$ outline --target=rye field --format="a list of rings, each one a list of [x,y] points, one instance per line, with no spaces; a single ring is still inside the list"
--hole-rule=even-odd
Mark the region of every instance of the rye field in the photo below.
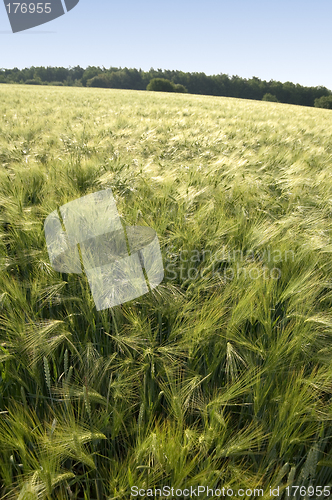
[[[196,498],[185,490],[199,486],[221,491],[221,498],[252,497],[287,499],[329,498],[332,491],[332,116],[329,110],[217,97],[116,90],[0,85],[0,498],[24,500],[127,500],[135,498]],[[124,224],[148,226],[157,231],[166,272],[162,284],[142,297],[107,310],[97,312],[85,274],[63,274],[52,269],[48,256],[43,223],[50,213],[71,200],[111,187]],[[158,492],[164,485],[184,493],[161,497]],[[199,498],[213,498],[204,492]]]

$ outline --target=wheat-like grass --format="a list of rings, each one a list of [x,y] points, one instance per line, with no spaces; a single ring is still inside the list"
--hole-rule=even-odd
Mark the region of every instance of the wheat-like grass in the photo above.
[[[130,91],[0,85],[0,470],[2,498],[129,499],[131,486],[158,488],[163,484],[181,488],[190,485],[237,488],[277,488],[286,499],[286,485],[327,485],[332,482],[331,432],[332,350],[331,290],[332,128],[329,111],[279,104],[214,97]],[[166,270],[164,282],[149,294],[110,310],[96,312],[86,277],[55,272],[49,263],[42,224],[48,214],[70,200],[111,186],[120,215],[127,225],[147,225],[157,230]]]

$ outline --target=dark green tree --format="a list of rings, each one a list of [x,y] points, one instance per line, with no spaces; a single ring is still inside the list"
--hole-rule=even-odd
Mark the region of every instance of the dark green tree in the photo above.
[[[173,83],[170,81],[166,79],[162,78],[153,78],[153,80],[152,78],[147,86],[146,90],[151,91],[174,92],[175,91],[175,87]]]
[[[41,85],[43,84],[41,80],[37,78],[35,79],[29,79],[25,81],[25,84],[28,85]]]
[[[110,80],[108,75],[106,74],[100,74],[90,79],[86,82],[86,86],[89,87],[108,88],[110,88]]]
[[[265,93],[262,99],[262,101],[277,102],[279,102],[276,96],[270,93]]]
[[[330,96],[323,96],[319,98],[316,98],[314,102],[314,106],[316,107],[328,109],[332,109],[332,95],[328,95]]]
[[[81,80],[82,80],[83,85],[86,86],[88,80],[89,80],[98,75],[102,73],[102,71],[99,67],[89,66],[84,72]]]
[[[174,90],[175,92],[180,93],[187,93],[188,91],[184,85],[180,84],[174,84],[173,82]]]

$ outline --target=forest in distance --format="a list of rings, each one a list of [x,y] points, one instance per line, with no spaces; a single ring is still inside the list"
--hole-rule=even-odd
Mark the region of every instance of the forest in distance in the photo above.
[[[249,79],[243,78],[236,75],[231,76],[221,73],[217,75],[207,75],[203,72],[186,72],[175,70],[150,69],[148,72],[141,69],[112,67],[108,69],[95,66],[89,66],[85,69],[79,66],[66,68],[62,67],[33,67],[21,69],[16,68],[10,69],[0,68],[0,83],[6,83],[38,85],[49,85],[141,90],[146,90],[151,81],[158,78],[169,81],[174,87],[183,88],[185,92],[192,94],[207,95],[259,100],[271,100],[282,103],[313,107],[320,107],[332,109],[332,91],[323,86],[308,87],[290,82],[283,82],[272,80],[268,81],[262,80],[255,76]]]

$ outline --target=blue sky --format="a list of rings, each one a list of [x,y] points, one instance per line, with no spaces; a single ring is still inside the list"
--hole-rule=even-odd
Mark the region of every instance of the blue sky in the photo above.
[[[331,55],[332,51],[332,0],[277,0],[206,0],[199,2],[195,0],[125,0],[119,1],[80,0],[79,4],[64,16],[34,29],[15,34],[11,33],[4,3],[0,5],[0,67],[5,68],[39,66],[80,66],[85,67],[89,65],[122,67],[176,69],[186,71],[202,71],[208,74],[226,73],[247,78],[254,76],[268,80],[290,81],[311,86],[322,85],[332,89]]]

